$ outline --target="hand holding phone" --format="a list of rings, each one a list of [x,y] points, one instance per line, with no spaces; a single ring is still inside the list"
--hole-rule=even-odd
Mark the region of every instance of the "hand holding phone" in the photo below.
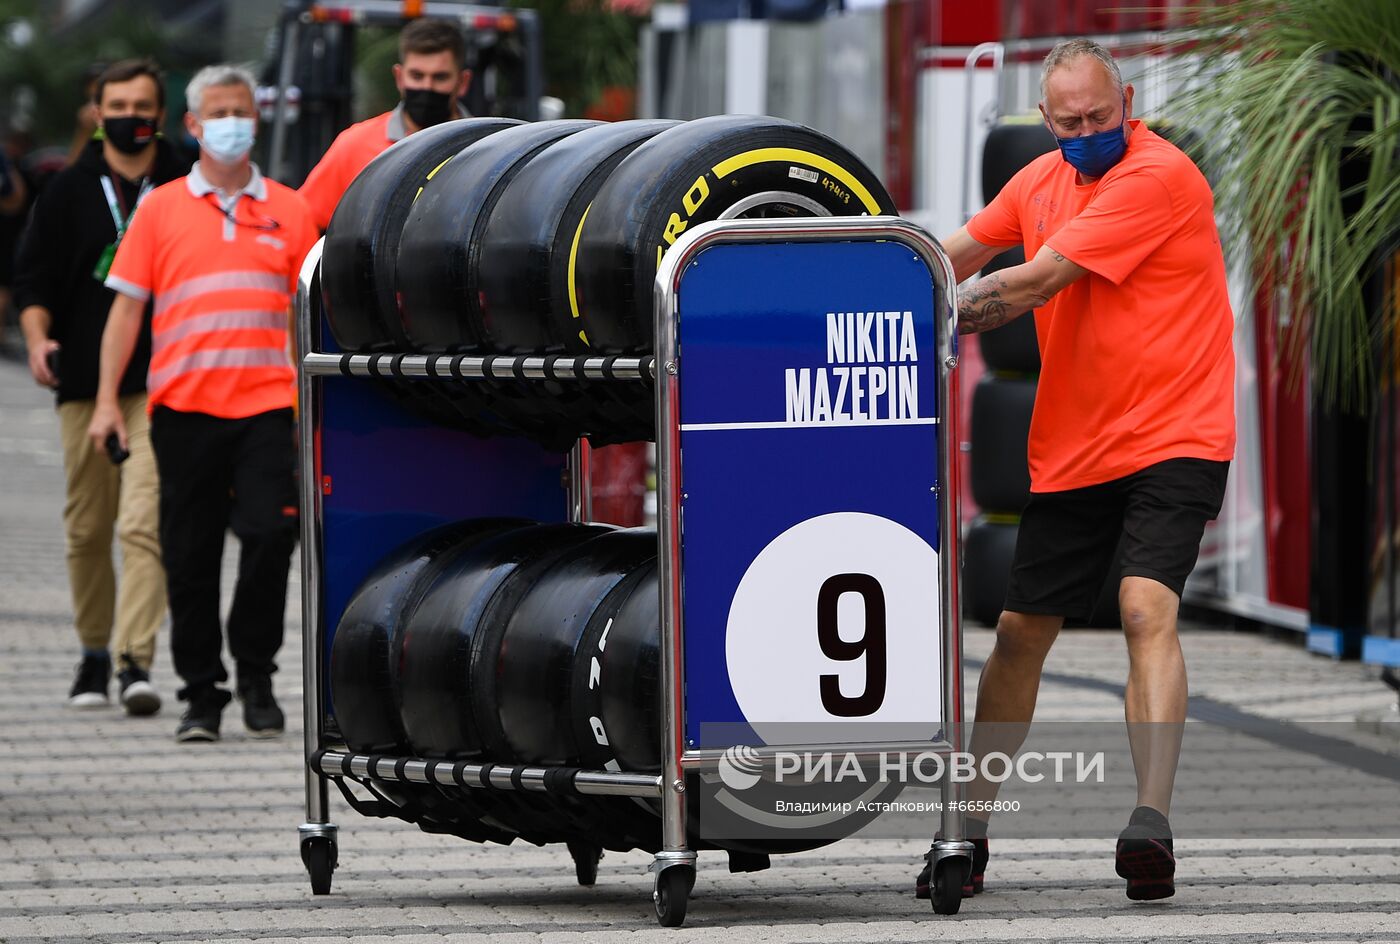
[[[110,433],[105,442],[105,448],[110,460],[115,465],[119,465],[127,459],[130,454],[128,450],[123,448],[116,432]]]

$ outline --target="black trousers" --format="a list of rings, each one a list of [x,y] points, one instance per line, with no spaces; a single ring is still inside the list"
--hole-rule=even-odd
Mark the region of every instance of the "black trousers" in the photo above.
[[[185,684],[177,696],[183,700],[229,679],[221,655],[222,640],[219,615],[221,563],[226,530],[232,530],[241,543],[238,577],[227,625],[229,648],[241,680],[272,673],[282,641],[289,565],[298,530],[293,414],[289,408],[238,419],[229,419],[156,407],[151,420],[151,436],[160,475],[160,533],[172,624],[173,667]]]

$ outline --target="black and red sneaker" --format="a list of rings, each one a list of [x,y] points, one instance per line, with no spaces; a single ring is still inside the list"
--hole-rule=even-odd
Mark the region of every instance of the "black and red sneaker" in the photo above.
[[[1134,810],[1128,826],[1119,836],[1116,849],[1116,873],[1127,880],[1126,895],[1131,900],[1157,900],[1173,896],[1175,864],[1172,836],[1167,818],[1152,807],[1140,806]]]
[[[984,885],[984,875],[989,858],[988,839],[984,836],[967,838],[973,845],[973,859],[969,879],[962,887],[962,896],[966,898],[981,892]],[[931,893],[930,888],[934,857],[933,849],[924,855],[925,865],[916,879],[916,899],[928,899]],[[935,835],[935,841],[939,841],[941,835]]]

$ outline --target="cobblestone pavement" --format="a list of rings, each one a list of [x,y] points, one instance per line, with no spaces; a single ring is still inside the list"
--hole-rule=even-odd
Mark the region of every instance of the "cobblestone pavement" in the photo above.
[[[1390,831],[1248,839],[1179,838],[1179,894],[1168,902],[1133,904],[1124,899],[1107,840],[995,839],[987,890],[954,918],[939,918],[910,894],[911,876],[927,841],[871,835],[799,855],[776,857],[769,872],[730,875],[721,856],[704,855],[686,928],[659,930],[650,912],[647,855],[608,854],[596,888],[580,888],[562,848],[478,846],[399,823],[361,818],[333,799],[341,843],[333,895],[313,898],[298,855],[296,828],[303,818],[298,600],[289,603],[289,637],[276,687],[294,725],[285,738],[268,742],[245,738],[234,705],[225,718],[226,740],[216,745],[176,745],[171,737],[177,714],[164,634],[154,679],[167,704],[156,718],[129,719],[115,709],[79,714],[62,707],[76,658],[60,536],[61,474],[56,421],[47,395],[31,384],[21,363],[0,359],[0,827],[0,942],[283,941],[417,944],[421,942],[762,941],[1163,941],[1238,942],[1400,941],[1400,848],[1394,838],[1400,792],[1384,765],[1400,770],[1394,742],[1377,735],[1367,746],[1381,766],[1355,775],[1361,812]],[[1287,640],[1197,628],[1183,634],[1193,678],[1193,716],[1222,723],[1328,719],[1366,739],[1349,719],[1390,702],[1371,669],[1313,658]],[[1115,634],[1067,632],[1051,657],[1040,717],[1119,719],[1126,658]],[[992,641],[986,630],[968,630],[968,670],[972,680]]]

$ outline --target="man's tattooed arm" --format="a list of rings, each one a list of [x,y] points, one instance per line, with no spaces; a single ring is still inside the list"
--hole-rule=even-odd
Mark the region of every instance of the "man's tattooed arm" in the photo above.
[[[959,296],[959,334],[967,334],[987,331],[1001,326],[1027,312],[1045,305],[1053,295],[1087,271],[1047,247],[1042,247],[1032,262],[999,270],[961,290]]]
[[[994,273],[979,280],[971,286],[959,292],[959,334],[968,334],[986,331],[1001,326],[1022,312],[1012,310],[1003,296],[1008,287],[999,273]]]
[[[1072,282],[1086,274],[1086,270],[1047,246],[1042,246],[1031,262],[1002,269],[979,280],[959,292],[959,334],[967,334],[988,331],[1004,324],[1027,312],[1045,305],[1049,299]]]

